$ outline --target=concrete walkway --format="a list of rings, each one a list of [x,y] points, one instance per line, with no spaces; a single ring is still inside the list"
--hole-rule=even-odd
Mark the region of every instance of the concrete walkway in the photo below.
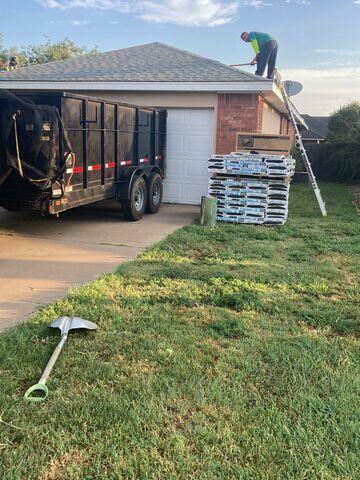
[[[139,222],[128,222],[122,218],[118,204],[113,201],[106,201],[72,210],[63,214],[58,218],[52,216],[44,218],[34,213],[24,212],[8,212],[0,208],[0,331],[19,322],[25,318],[39,306],[46,304],[62,296],[72,287],[91,281],[103,272],[111,272],[121,263],[132,259],[142,250],[182,226],[191,222],[198,211],[199,207],[180,205],[163,205],[159,213],[155,215],[147,215]]]

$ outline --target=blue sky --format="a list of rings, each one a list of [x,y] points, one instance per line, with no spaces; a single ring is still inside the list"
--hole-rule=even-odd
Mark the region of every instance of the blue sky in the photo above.
[[[229,64],[246,62],[252,58],[252,52],[249,46],[239,41],[239,35],[244,30],[255,30],[269,32],[279,41],[280,48],[278,65],[285,77],[303,81],[305,89],[297,99],[298,106],[304,111],[315,114],[326,114],[350,100],[360,100],[360,37],[358,33],[360,22],[360,0],[134,0],[0,0],[3,22],[0,30],[4,35],[5,46],[21,46],[43,42],[45,34],[53,40],[60,40],[66,36],[85,46],[97,46],[104,51],[155,41],[161,41]]]

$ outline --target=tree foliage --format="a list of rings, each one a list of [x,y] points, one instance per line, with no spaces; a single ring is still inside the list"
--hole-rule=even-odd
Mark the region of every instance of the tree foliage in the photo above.
[[[2,43],[2,36],[0,33],[0,61],[5,62],[9,60],[10,56],[15,55],[18,57],[18,66],[26,66],[36,64],[40,64],[72,58],[84,55],[99,53],[97,47],[90,48],[78,46],[77,44],[68,38],[57,42],[53,42],[48,38],[46,38],[45,42],[39,45],[30,45],[19,49],[15,48],[4,49]]]
[[[353,102],[341,108],[331,116],[329,123],[329,132],[328,136],[329,148],[329,156],[327,166],[329,178],[334,180],[356,182],[360,181],[360,102]]]
[[[48,38],[45,43],[40,45],[32,45],[24,48],[20,51],[19,58],[22,65],[40,64],[67,59],[84,55],[98,53],[98,49],[96,47],[89,49],[86,47],[81,47],[77,45],[67,37],[63,41],[53,42]]]
[[[8,60],[8,56],[7,52],[3,49],[3,36],[0,32],[0,63],[4,63]]]

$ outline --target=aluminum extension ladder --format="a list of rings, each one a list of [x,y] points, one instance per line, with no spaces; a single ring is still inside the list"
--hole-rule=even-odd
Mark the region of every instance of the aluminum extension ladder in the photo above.
[[[327,216],[327,213],[324,200],[323,199],[318,185],[310,162],[305,148],[302,139],[295,117],[294,108],[290,99],[285,89],[280,73],[276,69],[274,79],[276,84],[280,90],[283,97],[286,108],[287,108],[296,137],[296,147],[300,151],[308,175],[317,200],[322,214],[324,217]]]

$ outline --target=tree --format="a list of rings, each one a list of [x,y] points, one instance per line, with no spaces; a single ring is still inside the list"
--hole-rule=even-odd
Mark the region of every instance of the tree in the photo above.
[[[337,110],[331,117],[329,123],[329,132],[328,136],[329,148],[329,156],[326,166],[327,166],[329,178],[333,180],[356,182],[360,181],[360,102],[353,102]]]
[[[45,43],[40,45],[32,45],[21,49],[19,53],[19,60],[21,65],[27,65],[48,63],[53,61],[57,61],[80,56],[98,53],[97,47],[90,49],[86,47],[80,47],[68,38],[65,38],[63,41],[53,42],[48,38]]]
[[[47,63],[54,61],[62,60],[79,56],[98,53],[99,51],[97,47],[94,47],[90,49],[86,47],[81,47],[68,38],[58,42],[53,42],[47,37],[45,43],[38,45],[32,45],[18,49],[14,48],[4,49],[2,43],[2,36],[0,33],[0,61],[8,61],[11,55],[16,55],[18,58],[19,66],[24,66]]]
[[[3,48],[3,36],[0,32],[0,63],[4,63],[6,62],[8,58],[7,59],[7,54],[5,50]]]

